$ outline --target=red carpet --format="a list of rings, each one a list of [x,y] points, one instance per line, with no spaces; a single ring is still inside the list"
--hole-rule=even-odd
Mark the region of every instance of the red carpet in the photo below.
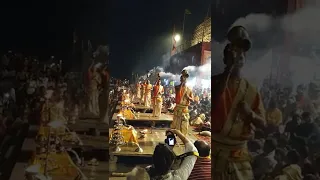
[[[206,141],[207,143],[211,145],[211,137],[199,135],[200,134],[196,134],[196,137],[200,140]]]
[[[192,126],[193,130],[195,136],[200,140],[206,141],[207,143],[211,145],[211,137],[205,136],[203,136],[198,134],[199,130],[197,127]]]

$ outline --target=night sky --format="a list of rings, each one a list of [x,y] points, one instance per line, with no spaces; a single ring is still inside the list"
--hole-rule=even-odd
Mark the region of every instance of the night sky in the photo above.
[[[79,35],[91,39],[96,43],[107,43],[108,20],[108,15],[107,10],[110,6],[108,1],[96,0],[77,0],[79,1],[71,0],[44,1],[36,0],[28,1],[14,0],[10,1],[1,2],[0,17],[1,22],[0,49],[2,53],[12,49],[15,52],[22,52],[23,54],[36,55],[45,60],[51,55],[55,55],[58,59],[67,59],[71,53],[74,29]]]
[[[176,29],[181,32],[184,10],[186,8],[190,10],[192,15],[187,16],[185,26],[185,33],[190,34],[194,29],[206,16],[211,0],[173,0],[149,1],[137,0],[133,1],[123,0],[113,0],[112,5],[110,28],[110,43],[111,55],[110,59],[112,74],[117,77],[126,77],[130,78],[132,71],[139,72],[144,72],[156,66],[161,64],[163,55],[169,52],[172,45],[171,39],[173,31],[173,26],[176,25]]]
[[[41,1],[37,0],[29,1],[16,0],[14,1],[6,1],[1,3],[0,16],[2,22],[0,40],[0,51],[5,52],[9,50],[26,54],[36,55],[43,59],[49,58],[50,55],[54,55],[60,59],[67,59],[71,53],[72,45],[72,36],[74,29],[81,36],[92,40],[92,45],[105,44],[109,44],[111,52],[110,63],[111,75],[118,77],[130,77],[132,71],[145,71],[153,67],[162,63],[162,56],[170,51],[173,27],[175,24],[177,32],[181,32],[183,19],[184,9],[189,9],[192,14],[187,16],[185,24],[185,36],[187,37],[191,35],[194,29],[206,16],[211,0],[172,0],[151,1],[137,0],[133,1],[123,0],[80,0],[64,1],[60,0],[56,1]]]

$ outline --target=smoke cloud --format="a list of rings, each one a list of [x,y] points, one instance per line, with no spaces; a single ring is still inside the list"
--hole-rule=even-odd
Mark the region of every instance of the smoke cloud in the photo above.
[[[183,70],[187,70],[189,77],[186,84],[188,87],[193,88],[197,86],[199,88],[209,88],[211,84],[210,78],[211,76],[211,59],[208,59],[206,64],[196,67],[198,66],[188,66],[182,69],[181,71]],[[144,80],[147,79],[151,81],[152,84],[157,78],[158,73],[164,83],[168,84],[169,83],[167,82],[174,81],[177,86],[180,82],[180,78],[181,74],[176,74],[169,72],[165,72],[163,67],[157,67],[153,69],[152,69],[146,74],[140,77],[140,80]]]
[[[288,66],[291,81],[284,85],[296,87],[297,85],[310,83],[320,70],[320,51],[319,40],[320,24],[317,22],[320,17],[320,0],[316,0],[311,2],[301,9],[296,11],[295,13],[276,18],[263,14],[251,14],[244,18],[239,19],[231,26],[239,25],[244,26],[248,31],[252,38],[253,46],[247,55],[247,62],[243,72],[244,76],[257,85],[261,85],[268,78],[276,79],[281,75],[276,71],[279,66],[277,59],[280,61],[286,58],[290,59]],[[294,49],[288,52],[286,55],[286,49]]]

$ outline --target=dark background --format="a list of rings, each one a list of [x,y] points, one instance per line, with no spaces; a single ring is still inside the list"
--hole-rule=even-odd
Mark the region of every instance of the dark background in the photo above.
[[[112,75],[118,77],[130,77],[132,71],[140,72],[148,70],[157,65],[161,65],[164,55],[169,52],[172,45],[171,38],[174,24],[176,27],[176,31],[181,33],[184,9],[189,9],[192,14],[187,16],[185,24],[185,37],[190,38],[194,29],[204,18],[208,11],[210,4],[215,4],[217,0],[165,0],[157,1],[137,0],[133,1],[125,0],[90,0],[46,1],[34,0],[30,1],[14,0],[1,2],[0,15],[1,28],[0,35],[0,51],[5,52],[11,50],[29,55],[37,55],[46,60],[49,56],[54,55],[58,58],[65,59],[69,58],[72,50],[73,32],[76,31],[78,35],[83,38],[92,40],[93,47],[102,44],[109,44],[111,53],[110,58],[110,67]],[[227,0],[221,1],[219,8],[212,6],[212,35],[215,40],[221,41],[230,25],[237,19],[253,12],[258,13],[272,13],[281,11],[286,4],[275,0],[270,1],[262,0],[258,1],[250,0],[233,1]]]
[[[110,62],[113,75],[117,77],[125,77],[130,78],[132,71],[142,73],[158,65],[162,65],[162,57],[172,49],[172,41],[173,27],[176,26],[176,32],[181,33],[184,11],[185,9],[189,9],[192,14],[186,17],[185,26],[185,36],[190,37],[195,27],[203,21],[210,6],[212,0],[165,0],[157,1],[137,0],[133,1],[123,0],[113,0],[112,3],[110,27],[110,45],[111,53]]]
[[[1,2],[0,17],[1,26],[0,39],[0,49],[2,53],[12,49],[15,52],[20,52],[27,55],[37,55],[40,59],[45,59],[52,55],[62,59],[67,59],[71,53],[73,42],[73,33],[76,29],[77,33],[87,37],[98,43],[106,43],[107,41],[108,28],[107,24],[108,20],[108,0],[104,1],[100,0],[92,0],[88,1],[82,0],[75,1],[71,0],[64,1],[60,0],[54,1],[46,1],[34,0],[30,1],[15,0],[9,1]]]
[[[123,0],[70,0],[46,1],[34,0],[30,1],[15,0],[1,2],[0,15],[1,28],[0,37],[0,51],[3,53],[9,50],[27,55],[38,56],[40,60],[46,60],[53,54],[57,59],[70,60],[73,43],[73,32],[76,32],[77,36],[82,39],[90,39],[94,47],[100,44],[106,44],[110,45],[110,68],[113,75],[119,77],[130,77],[132,71],[144,71],[160,64],[164,54],[169,52],[172,46],[172,40],[173,26],[176,25],[176,31],[181,33],[184,9],[188,9],[193,13],[187,17],[185,25],[185,36],[189,37],[193,31],[196,25],[202,21],[207,13],[211,0],[176,0],[172,1],[168,0],[156,1],[137,0],[133,1]]]

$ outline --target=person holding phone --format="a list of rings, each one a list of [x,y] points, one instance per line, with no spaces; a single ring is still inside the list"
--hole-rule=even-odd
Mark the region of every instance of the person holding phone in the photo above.
[[[167,130],[166,135],[168,136],[165,144],[161,144],[157,145],[154,151],[153,158],[153,165],[146,168],[151,179],[164,180],[184,180],[188,179],[189,175],[190,175],[195,163],[197,159],[198,150],[190,140],[178,130],[172,129],[168,131]],[[174,145],[169,145],[173,143],[176,144],[175,139],[171,136],[176,136],[180,138],[183,143],[185,147],[185,154],[193,154],[184,157],[180,165],[177,169],[173,170],[173,166],[175,162],[176,156],[172,150]]]

